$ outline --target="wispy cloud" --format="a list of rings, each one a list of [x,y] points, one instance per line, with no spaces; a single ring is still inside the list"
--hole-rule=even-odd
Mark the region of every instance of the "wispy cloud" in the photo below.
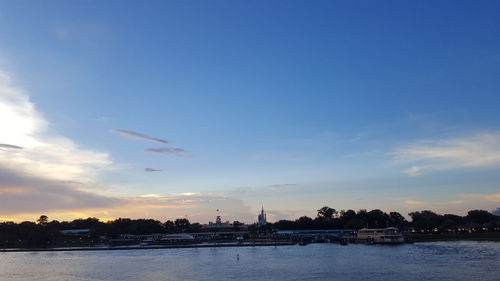
[[[302,190],[298,184],[290,183],[285,183],[283,184],[277,184],[257,186],[242,186],[225,192],[226,195],[234,196],[240,198],[257,198],[260,200],[264,198],[276,197],[279,198],[285,194],[290,194],[299,192]]]
[[[288,187],[296,186],[296,184],[292,184],[288,183],[286,184],[274,184],[269,186],[270,189],[274,191],[276,191],[281,190]]]
[[[157,138],[145,135],[144,134],[132,131],[120,129],[116,129],[112,131],[121,136],[133,139],[139,140],[152,142],[164,144],[169,144],[170,142],[164,139]]]
[[[9,144],[0,144],[0,149],[23,149],[23,147]]]
[[[403,201],[405,205],[406,205],[414,207],[422,206],[423,207],[437,206],[448,205],[455,205],[462,204],[465,202],[461,200],[450,201],[436,202],[432,202],[417,200],[411,199],[407,199]]]
[[[147,168],[145,168],[144,171],[147,172],[158,172],[163,171],[161,169]]]
[[[473,194],[465,194],[461,197],[473,199],[478,199],[491,202],[500,203],[500,193],[494,194],[482,194],[477,193]]]
[[[461,138],[430,140],[423,140],[399,147],[392,152],[391,156],[399,163],[412,165],[405,171],[408,175],[417,176],[427,172],[438,170],[492,166],[500,164],[500,133],[496,132],[480,133],[469,137]]]
[[[148,148],[144,150],[145,152],[161,154],[178,156],[179,157],[191,157],[192,155],[190,152],[180,148]]]

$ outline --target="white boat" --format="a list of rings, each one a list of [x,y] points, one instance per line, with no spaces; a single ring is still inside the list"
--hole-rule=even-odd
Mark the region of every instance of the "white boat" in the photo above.
[[[170,235],[166,235],[160,239],[155,241],[155,244],[195,244],[199,242],[191,235],[189,234],[168,234]]]
[[[397,228],[393,227],[385,228],[372,229],[364,228],[358,231],[356,240],[359,242],[363,242],[371,244],[396,244],[405,243],[404,238],[401,232],[399,232]]]

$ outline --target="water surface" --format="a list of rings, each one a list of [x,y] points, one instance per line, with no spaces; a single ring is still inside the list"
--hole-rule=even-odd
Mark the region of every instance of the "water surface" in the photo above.
[[[53,280],[55,281],[112,280],[245,280],[478,280],[487,281],[500,280],[500,242],[433,242],[388,246],[353,245],[343,246],[336,244],[313,244],[306,246],[208,248],[110,251],[60,252],[30,252],[0,253],[0,280],[5,281]]]

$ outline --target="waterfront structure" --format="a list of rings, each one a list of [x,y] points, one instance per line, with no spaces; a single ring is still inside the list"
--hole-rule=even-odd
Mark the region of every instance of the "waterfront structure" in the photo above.
[[[366,242],[372,244],[393,244],[404,243],[404,239],[403,235],[399,232],[397,228],[393,227],[388,228],[372,229],[364,228],[358,231],[357,236],[358,241]]]
[[[287,238],[296,243],[306,243],[300,245],[304,245],[310,243],[336,242],[346,241],[351,238],[353,234],[354,230],[350,229],[314,229],[310,230],[280,230],[275,233],[282,238]]]
[[[264,226],[267,222],[266,213],[263,208],[263,206],[261,212],[258,216],[258,220],[257,225],[260,226]]]
[[[67,229],[65,230],[59,230],[59,234],[60,233],[64,235],[77,235],[88,234],[92,231],[89,229]]]
[[[170,234],[166,235],[162,238],[157,241],[155,241],[155,244],[170,244],[168,245],[177,244],[194,244],[198,242],[194,237],[193,235],[184,233],[182,234]]]
[[[217,215],[215,223],[211,222],[210,221],[207,227],[210,228],[218,228],[216,229],[225,228],[231,228],[233,227],[231,223],[228,221],[224,222],[223,223],[220,215]]]

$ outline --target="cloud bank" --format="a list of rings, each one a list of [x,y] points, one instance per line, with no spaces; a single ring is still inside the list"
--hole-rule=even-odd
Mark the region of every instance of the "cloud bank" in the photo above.
[[[404,172],[409,175],[414,176],[418,176],[428,172],[443,170],[462,168],[471,168],[496,166],[500,164],[500,133],[497,132],[481,133],[473,135],[469,137],[448,139],[428,140],[419,141],[397,148],[390,154],[396,162],[412,165]]]
[[[40,212],[54,210],[69,210],[85,208],[99,208],[113,206],[119,203],[119,199],[106,197],[95,193],[96,189],[93,185],[101,171],[111,169],[112,163],[107,154],[91,150],[81,148],[70,139],[50,131],[49,123],[36,109],[34,103],[30,101],[29,96],[21,88],[14,86],[9,76],[4,73],[0,72],[0,129],[0,139],[2,143],[0,147],[0,214],[10,214]]]
[[[70,139],[51,132],[47,120],[35,109],[35,105],[31,102],[28,95],[21,89],[12,85],[10,77],[0,72],[0,129],[0,139],[3,143],[0,150],[0,166],[34,177],[57,180],[87,181],[95,179],[98,172],[110,168],[112,163],[108,155],[109,154],[81,148]]]
[[[81,148],[74,141],[59,134],[51,132],[49,122],[36,110],[35,105],[21,88],[14,86],[9,76],[0,72],[0,158],[0,220],[4,220],[8,217],[14,219],[26,219],[33,220],[43,213],[54,219],[71,219],[91,216],[113,219],[119,217],[143,218],[148,217],[171,219],[177,217],[185,217],[189,212],[189,219],[196,221],[206,221],[216,215],[216,209],[224,210],[225,219],[249,220],[253,217],[242,200],[218,194],[206,194],[188,193],[168,195],[129,196],[105,195],[98,192],[100,172],[112,169],[113,164],[107,153]],[[120,135],[132,138],[168,145],[168,141],[125,130],[114,130]],[[190,156],[189,152],[179,148],[152,148],[145,151],[153,153],[170,154],[183,157]],[[161,170],[152,168],[145,168],[145,172],[156,172]]]
[[[64,212],[84,209],[107,208],[111,208],[124,203],[122,199],[108,197],[81,190],[78,183],[45,179],[38,177],[30,177],[18,172],[0,167],[0,214],[7,215],[37,213],[41,213],[53,211]]]

